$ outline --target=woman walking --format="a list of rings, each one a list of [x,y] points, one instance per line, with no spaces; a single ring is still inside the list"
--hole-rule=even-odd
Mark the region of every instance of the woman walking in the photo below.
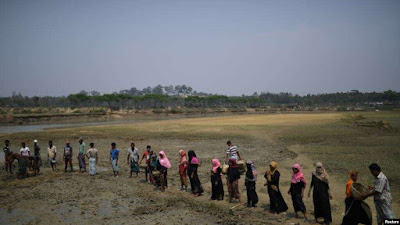
[[[187,169],[188,163],[186,154],[185,150],[180,150],[179,153],[180,157],[179,164],[179,172],[181,184],[181,190],[183,190],[187,191]]]
[[[89,143],[90,147],[86,153],[86,156],[89,160],[89,173],[90,175],[94,175],[97,174],[97,170],[96,167],[98,159],[98,151],[95,147],[94,149],[94,143]]]
[[[288,194],[290,194],[292,198],[293,205],[295,212],[295,218],[299,218],[298,212],[300,211],[304,214],[304,218],[307,222],[306,208],[303,202],[304,192],[306,185],[306,180],[303,173],[301,171],[301,166],[298,164],[294,164],[292,167],[292,171],[293,171],[290,189],[289,188]]]
[[[257,174],[258,174],[255,167],[253,162],[251,161],[247,161],[246,163],[247,169],[245,181],[245,184],[247,192],[247,203],[248,207],[250,207],[254,208],[255,206],[258,202],[258,196],[256,192],[256,188]]]
[[[219,201],[224,199],[224,192],[221,172],[222,174],[222,170],[220,167],[220,162],[218,159],[214,158],[212,161],[212,167],[213,165],[211,172],[211,180],[212,192],[211,199],[213,200],[217,200]]]
[[[268,192],[270,200],[270,212],[272,213],[279,214],[279,213],[287,211],[288,209],[287,205],[284,200],[280,191],[279,186],[280,172],[276,169],[278,168],[278,164],[276,162],[272,161],[269,166],[270,169],[266,172],[264,176],[267,181],[266,185],[267,185]]]
[[[229,166],[227,174],[227,184],[229,195],[229,201],[231,204],[233,198],[239,200],[239,203],[241,203],[240,193],[239,191],[238,182],[240,178],[240,174],[238,166],[235,159],[230,159],[229,164]]]
[[[314,223],[318,223],[318,218],[324,218],[324,224],[328,224],[332,223],[331,210],[330,203],[330,199],[332,199],[329,188],[329,177],[326,171],[323,166],[323,164],[319,162],[316,165],[315,171],[312,172],[312,179],[308,195],[310,197],[311,190],[314,189],[313,194],[314,212],[315,218]]]
[[[161,191],[165,191],[168,189],[167,174],[168,169],[171,168],[171,165],[163,150],[159,152],[159,157],[157,169],[160,173],[160,183]]]
[[[199,161],[194,151],[192,150],[191,149],[188,153],[189,161],[189,168],[188,173],[191,185],[191,192],[197,196],[201,195],[203,193],[203,189],[201,185],[201,183],[198,176],[198,171]]]

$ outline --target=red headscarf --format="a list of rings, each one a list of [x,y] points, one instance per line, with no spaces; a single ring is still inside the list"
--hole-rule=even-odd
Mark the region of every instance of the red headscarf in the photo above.
[[[230,167],[233,168],[237,168],[238,166],[236,160],[237,159],[230,159],[231,164]]]

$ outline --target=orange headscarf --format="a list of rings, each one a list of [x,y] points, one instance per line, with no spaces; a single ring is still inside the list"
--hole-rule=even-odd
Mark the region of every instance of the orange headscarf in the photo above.
[[[350,178],[346,185],[346,198],[348,198],[352,197],[351,190],[352,184],[354,183],[354,179],[353,181],[352,177],[355,173],[356,175],[357,173],[357,172],[353,170],[351,170],[349,174],[350,176]]]

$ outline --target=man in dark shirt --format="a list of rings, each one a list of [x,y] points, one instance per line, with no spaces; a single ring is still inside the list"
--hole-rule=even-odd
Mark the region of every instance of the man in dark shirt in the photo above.
[[[11,151],[9,147],[10,142],[8,141],[10,140],[5,140],[5,146],[3,148],[4,153],[5,157],[5,163],[6,171],[10,173],[12,173],[12,163],[9,162],[10,154],[11,156]]]
[[[42,163],[41,157],[40,154],[40,150],[41,150],[37,140],[34,140],[34,157],[33,155],[34,163],[34,173],[35,175],[40,172],[40,167]]]

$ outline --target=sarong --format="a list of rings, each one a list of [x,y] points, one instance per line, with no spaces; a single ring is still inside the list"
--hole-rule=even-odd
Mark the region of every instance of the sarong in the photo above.
[[[94,175],[97,174],[96,163],[96,158],[90,158],[89,161],[89,173],[90,175]]]
[[[56,164],[56,159],[54,158],[55,159],[49,158],[50,165],[51,163],[52,165]]]
[[[23,175],[27,173],[27,169],[28,161],[27,163],[28,158],[26,157],[22,157],[18,159],[18,173],[19,175]]]
[[[86,170],[85,155],[83,154],[79,154],[78,156],[79,164],[79,168],[85,168]]]
[[[130,162],[131,172],[139,172],[139,164],[133,160],[133,161]]]
[[[117,160],[118,159],[113,159],[112,162],[112,167],[114,172],[118,172],[118,165],[116,164]]]
[[[238,198],[240,198],[240,194],[238,184],[238,180],[234,180],[231,184],[228,180],[227,182],[228,190],[230,198],[240,199]]]

